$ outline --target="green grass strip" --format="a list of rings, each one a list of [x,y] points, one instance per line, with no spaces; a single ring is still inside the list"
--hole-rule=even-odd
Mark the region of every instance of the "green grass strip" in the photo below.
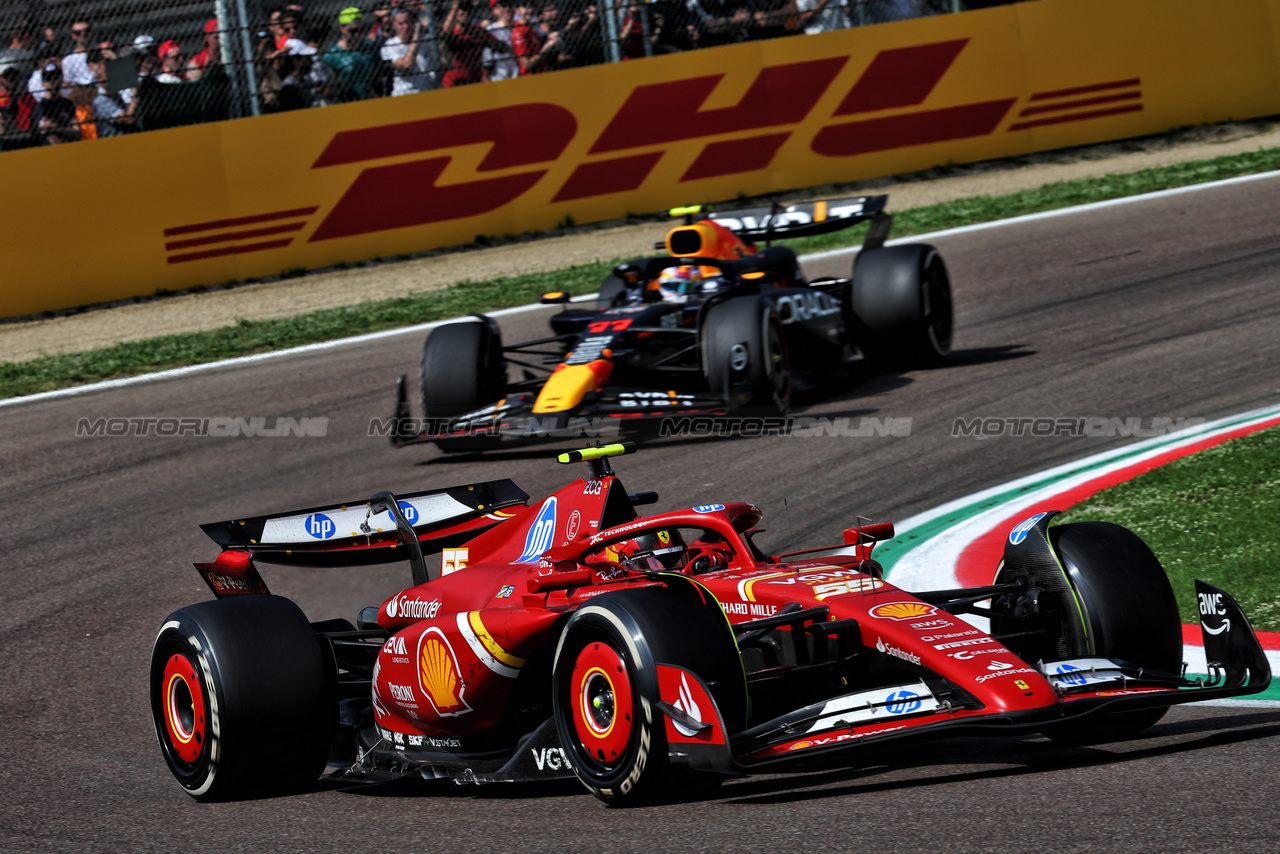
[[[255,321],[242,320],[231,326],[129,342],[98,350],[44,357],[19,363],[0,363],[0,398],[19,396],[85,383],[135,375],[330,340],[456,316],[536,302],[542,293],[557,290],[578,294],[594,292],[613,265],[609,263],[596,263],[540,274],[464,283],[442,290],[312,312],[290,318]]]
[[[0,399],[307,344],[481,311],[532,303],[545,291],[562,290],[575,294],[591,293],[617,260],[544,273],[502,278],[484,282],[465,281],[443,290],[313,312],[285,319],[246,321],[214,330],[159,337],[87,352],[43,357],[18,363],[0,363]],[[998,197],[978,197],[898,212],[895,218],[895,236],[918,234],[1167,189],[1280,169],[1280,148],[1258,151],[1072,182],[1061,182]],[[861,228],[789,242],[800,253],[857,245],[866,229]]]
[[[1113,522],[1128,527],[1144,539],[1163,564],[1171,580],[1184,623],[1198,623],[1193,579],[1200,578],[1225,590],[1241,603],[1255,630],[1280,631],[1280,589],[1275,585],[1280,555],[1280,427],[1239,438],[1174,461],[1124,483],[1108,488],[1069,510],[1057,523],[1091,520]]]

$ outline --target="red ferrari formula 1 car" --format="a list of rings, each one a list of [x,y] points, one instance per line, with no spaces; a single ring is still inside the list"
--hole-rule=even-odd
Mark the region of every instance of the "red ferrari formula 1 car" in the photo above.
[[[1192,679],[1183,675],[1178,607],[1161,565],[1138,537],[1120,526],[1089,522],[1048,527],[1054,513],[1039,513],[1013,528],[991,586],[909,593],[884,580],[872,554],[876,542],[894,535],[890,524],[853,525],[838,545],[771,556],[754,543],[761,511],[751,503],[718,503],[642,517],[634,509],[657,499],[653,493],[628,494],[607,459],[630,448],[620,445],[562,454],[563,462],[587,461],[589,474],[534,504],[509,481],[488,482],[208,525],[204,529],[224,550],[214,562],[195,565],[218,599],[181,608],[165,621],[153,646],[150,700],[163,757],[185,791],[202,798],[233,798],[312,785],[322,774],[371,782],[409,773],[479,783],[573,776],[611,805],[682,796],[734,775],[853,763],[867,750],[951,736],[1043,734],[1078,743],[1118,738],[1151,726],[1171,704],[1261,692],[1271,680],[1268,662],[1240,607],[1223,591],[1196,581],[1209,675]],[[358,565],[406,559],[415,583],[358,618],[311,623],[293,602],[269,594],[255,564]],[[440,570],[429,571],[423,554],[440,551]],[[989,630],[962,618],[986,617]]]
[[[741,414],[776,416],[786,411],[794,391],[830,383],[863,357],[894,370],[938,366],[949,353],[952,325],[951,287],[940,253],[929,244],[884,245],[893,219],[884,209],[888,196],[879,195],[719,213],[684,208],[685,223],[669,231],[661,255],[618,265],[604,281],[592,308],[567,307],[550,319],[550,336],[506,345],[495,319],[481,315],[435,328],[425,341],[421,365],[422,419],[413,418],[405,377],[400,377],[390,439],[395,447],[434,441],[444,450],[478,450],[509,442],[571,436],[610,437],[660,419]],[[772,240],[831,232],[861,223],[871,224],[849,278],[806,278],[792,248],[769,245]],[[546,294],[544,301],[567,304],[568,294]]]

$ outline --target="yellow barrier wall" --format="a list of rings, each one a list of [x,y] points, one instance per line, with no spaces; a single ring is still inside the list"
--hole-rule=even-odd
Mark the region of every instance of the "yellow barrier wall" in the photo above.
[[[410,96],[0,154],[0,181],[9,211],[0,317],[54,309],[468,242],[477,236],[550,228],[569,217],[583,223],[696,202],[852,180],[1152,133],[1179,126],[1280,113],[1277,53],[1280,0],[1236,0],[1227,7],[1202,0],[1046,0],[801,38],[760,42]]]

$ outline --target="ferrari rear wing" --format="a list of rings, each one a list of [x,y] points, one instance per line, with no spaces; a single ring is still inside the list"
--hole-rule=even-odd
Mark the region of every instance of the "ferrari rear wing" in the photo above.
[[[304,509],[281,514],[251,517],[201,525],[203,531],[225,550],[249,551],[255,559],[284,564],[319,566],[376,564],[404,559],[404,552],[394,552],[398,542],[397,521],[389,510],[374,513],[368,497],[353,501]],[[504,520],[503,509],[524,505],[529,496],[509,479],[505,479],[401,495],[397,501],[400,512],[427,553],[464,542]]]
[[[887,237],[892,223],[892,216],[884,211],[889,196],[879,195],[817,201],[720,212],[711,212],[702,217],[728,228],[745,241],[772,240],[810,236],[832,232],[871,220],[873,225],[864,248],[878,248]],[[700,213],[700,209],[679,209],[683,213]]]

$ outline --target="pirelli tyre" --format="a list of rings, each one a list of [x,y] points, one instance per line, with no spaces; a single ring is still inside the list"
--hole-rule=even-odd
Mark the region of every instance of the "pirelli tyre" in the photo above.
[[[307,618],[292,601],[279,597],[253,595],[194,604],[172,614],[164,623],[154,644],[150,670],[150,704],[163,757],[180,785],[189,794],[201,800],[226,800],[292,791],[312,786],[323,772],[336,734],[337,706],[332,669]]]
[[[1182,657],[1181,621],[1174,592],[1160,562],[1141,538],[1123,526],[1101,522],[1082,522],[1049,528],[1049,539],[1076,592],[1085,619],[1088,641],[1072,652],[1078,656],[1093,655],[1126,661],[1152,670],[1173,674],[1180,672]],[[1069,744],[1084,744],[1117,740],[1137,733],[1155,724],[1167,710],[1167,706],[1124,712],[1045,731],[1052,739]]]
[[[504,396],[506,381],[506,370],[502,354],[501,333],[493,319],[475,314],[476,319],[446,324],[431,331],[424,344],[421,365],[421,381],[424,415],[425,419],[451,419],[496,402]],[[436,443],[445,451],[469,451],[493,447],[497,440],[484,437],[442,440]]]
[[[933,246],[925,244],[907,244],[861,251],[855,259],[846,323],[853,332],[853,342],[867,358],[887,368],[901,370],[937,367],[946,360],[951,346],[953,315],[949,276],[941,256]]]
[[[779,318],[766,300],[753,297],[741,297],[713,305],[708,312],[703,327],[703,351],[704,373],[711,393],[725,395],[729,406],[736,411],[768,415],[786,413],[790,403],[792,379],[786,340]]]
[[[672,767],[669,757],[664,714],[659,708],[657,663],[672,664],[692,671],[708,685],[725,722],[740,721],[746,716],[741,663],[729,636],[708,611],[692,597],[661,586],[603,594],[572,614],[558,643],[553,666],[553,709],[559,738],[573,770],[587,789],[609,805],[626,806],[683,798],[716,786],[723,778],[716,773]]]

